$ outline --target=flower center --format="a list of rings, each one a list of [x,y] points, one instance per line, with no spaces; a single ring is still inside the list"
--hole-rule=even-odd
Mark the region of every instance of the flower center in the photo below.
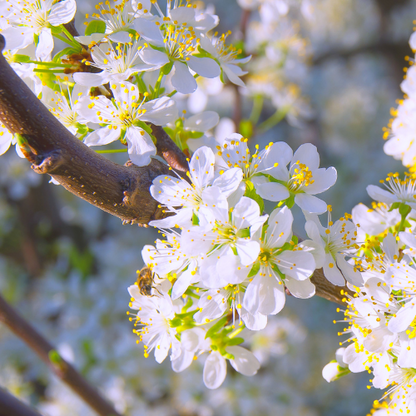
[[[306,187],[314,183],[313,175],[308,166],[299,162],[292,166],[291,170],[293,173],[291,178],[289,182],[289,190],[293,192],[300,192],[304,186]]]

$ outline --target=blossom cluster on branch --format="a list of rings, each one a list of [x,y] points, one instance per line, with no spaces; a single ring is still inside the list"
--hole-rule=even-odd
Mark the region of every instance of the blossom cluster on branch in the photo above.
[[[342,322],[347,325],[338,335],[349,336],[341,345],[348,342],[348,346],[339,348],[336,353],[336,359],[324,367],[323,374],[327,381],[332,381],[346,374],[366,371],[373,375],[369,386],[378,389],[387,389],[383,396],[384,402],[375,401],[372,415],[390,415],[414,414],[416,410],[416,353],[415,310],[416,282],[415,253],[416,247],[416,224],[415,220],[416,178],[414,172],[414,159],[410,142],[411,131],[409,124],[416,114],[409,110],[413,98],[411,94],[412,76],[414,67],[411,66],[401,87],[408,96],[400,103],[397,113],[397,117],[386,131],[387,142],[384,147],[386,153],[402,160],[403,164],[411,168],[403,174],[390,173],[385,180],[381,180],[383,188],[373,185],[367,187],[368,194],[374,200],[371,209],[360,203],[352,211],[352,218],[358,229],[357,243],[360,247],[356,254],[355,261],[364,283],[352,285],[353,295],[346,295],[345,306],[337,311],[345,313]],[[410,37],[410,46],[415,49],[414,34]]]
[[[345,319],[350,345],[337,351],[337,360],[323,369],[328,382],[350,372],[373,371],[372,386],[383,389],[389,387],[387,404],[376,404],[377,412],[391,414],[416,411],[415,398],[416,297],[415,238],[416,181],[413,156],[415,76],[412,65],[401,87],[406,94],[387,133],[384,151],[411,167],[402,180],[398,174],[390,174],[386,180],[387,190],[370,185],[367,192],[376,202],[371,210],[361,204],[333,223],[330,206],[318,196],[334,185],[338,176],[335,167],[321,168],[317,147],[306,142],[295,151],[285,142],[271,142],[263,149],[249,147],[249,140],[260,115],[263,97],[271,98],[277,112],[261,126],[266,130],[286,117],[294,123],[309,113],[297,86],[281,80],[261,59],[253,59],[247,92],[254,100],[252,118],[238,127],[250,134],[229,133],[223,137],[214,137],[210,131],[219,123],[219,116],[211,110],[186,118],[184,110],[180,117],[181,97],[195,93],[202,78],[217,79],[244,88],[246,72],[240,67],[251,60],[244,52],[263,48],[272,68],[280,69],[304,57],[307,44],[298,37],[294,27],[278,28],[275,17],[288,13],[286,2],[239,2],[246,8],[259,7],[262,26],[249,26],[250,42],[241,49],[226,43],[230,33],[212,34],[220,19],[210,11],[188,1],[168,0],[165,12],[155,0],[127,0],[99,3],[82,37],[67,28],[76,13],[76,0],[51,1],[6,0],[0,4],[0,30],[6,41],[5,58],[57,119],[79,140],[91,147],[120,143],[98,153],[127,153],[131,163],[143,167],[159,156],[156,128],[161,128],[188,158],[189,168],[185,177],[174,171],[155,178],[149,192],[164,211],[164,218],[148,223],[160,230],[161,238],[141,250],[145,268],[139,271],[136,283],[127,288],[131,297],[129,315],[147,357],[152,351],[158,364],[169,356],[173,370],[181,373],[200,356],[204,357],[203,383],[210,389],[218,388],[226,378],[227,359],[235,370],[250,377],[261,367],[259,361],[244,345],[250,331],[264,330],[269,316],[278,314],[284,307],[287,294],[306,300],[316,293],[310,278],[320,268],[331,285],[349,288],[345,292]],[[10,133],[6,126],[0,125],[0,155],[13,144],[23,158],[27,144],[23,135]],[[308,239],[300,242],[292,232],[293,210],[301,210]],[[55,37],[69,45],[53,56]],[[322,213],[328,216],[326,227],[320,221]],[[279,42],[270,41],[280,29]],[[264,85],[274,87],[265,92]]]

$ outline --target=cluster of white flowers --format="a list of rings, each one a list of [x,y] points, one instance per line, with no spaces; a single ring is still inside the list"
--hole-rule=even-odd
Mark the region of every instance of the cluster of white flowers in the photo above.
[[[400,100],[398,108],[391,111],[394,118],[389,125],[389,128],[385,129],[384,138],[388,139],[384,145],[384,151],[387,155],[391,155],[396,159],[401,160],[404,166],[411,167],[416,164],[416,121],[415,117],[416,109],[416,67],[413,65],[414,61],[412,58],[406,57],[410,65],[406,72],[405,78],[401,84],[401,88],[404,94],[404,98]],[[412,51],[416,52],[416,34],[413,33],[409,42]]]
[[[378,389],[387,389],[383,396],[384,402],[375,401],[373,414],[379,416],[388,415],[415,414],[416,410],[416,230],[415,214],[416,204],[416,177],[414,173],[415,160],[412,145],[414,134],[411,125],[416,113],[411,109],[413,97],[412,92],[412,78],[415,67],[411,66],[401,87],[408,95],[400,105],[392,127],[393,137],[385,144],[384,149],[386,153],[402,160],[404,165],[412,167],[401,179],[399,173],[390,173],[383,182],[385,189],[372,185],[367,186],[367,192],[374,201],[371,210],[361,203],[352,210],[353,221],[358,228],[357,241],[360,250],[356,251],[355,268],[360,271],[363,280],[361,284],[350,280],[350,293],[345,293],[346,305],[343,322],[348,325],[339,335],[350,335],[346,342],[350,344],[337,350],[336,359],[324,368],[323,375],[327,381],[332,381],[350,372],[355,373],[366,371],[372,373],[371,386]],[[416,37],[413,33],[410,42],[413,49]]]
[[[337,175],[335,168],[319,168],[320,159],[315,145],[303,144],[295,152],[284,142],[270,143],[265,149],[250,151],[246,139],[235,132],[222,139],[204,136],[220,120],[216,113],[208,112],[185,119],[178,115],[176,97],[196,92],[198,78],[220,78],[243,88],[242,76],[247,74],[239,65],[250,61],[236,47],[225,44],[229,33],[211,36],[209,32],[218,25],[218,17],[186,1],[167,0],[166,12],[162,11],[156,0],[122,0],[119,4],[99,3],[83,36],[73,36],[65,25],[73,19],[76,9],[76,0],[39,0],[35,2],[7,0],[0,4],[0,32],[6,39],[6,58],[16,71],[64,125],[88,146],[102,146],[119,141],[134,164],[146,166],[156,154],[156,140],[148,123],[163,127],[181,149],[190,154],[188,177],[160,176],[154,180],[150,193],[165,209],[168,217],[150,223],[163,234],[154,246],[146,245],[141,253],[149,273],[140,273],[137,283],[129,287],[134,331],[145,346],[145,357],[154,349],[155,360],[160,363],[169,355],[174,372],[184,371],[198,356],[205,355],[204,384],[211,389],[219,387],[225,379],[228,359],[235,370],[247,376],[254,375],[261,365],[254,354],[242,346],[248,331],[260,331],[266,327],[268,316],[278,314],[285,305],[286,293],[306,300],[316,293],[310,278],[317,268],[322,268],[325,276],[333,285],[343,286],[348,283],[346,318],[351,345],[337,352],[337,362],[325,367],[324,374],[329,381],[349,372],[368,370],[374,373],[373,386],[379,389],[389,387],[389,408],[399,412],[413,412],[416,406],[415,371],[416,314],[415,221],[416,180],[411,171],[402,181],[397,174],[388,175],[387,191],[371,185],[367,191],[376,202],[372,211],[361,205],[333,224],[331,217],[331,208],[317,196],[334,185]],[[248,31],[247,51],[264,48],[264,60],[256,58],[248,94],[272,98],[277,111],[269,121],[273,124],[287,116],[293,120],[307,113],[297,85],[287,83],[285,77],[274,69],[293,75],[305,53],[306,44],[288,17],[293,2],[261,0],[257,2],[241,1],[246,8],[259,7],[261,23],[251,22]],[[405,166],[415,166],[414,121],[416,72],[411,65],[401,89],[407,94],[399,107],[391,127],[392,136],[384,146],[386,153],[402,160]],[[305,229],[309,239],[300,243],[292,233],[293,215],[291,209],[297,204],[306,218]],[[19,141],[0,125],[0,155]],[[70,45],[52,57],[55,37]],[[328,226],[323,228],[318,216],[328,211]],[[276,204],[268,214],[265,210],[265,201]],[[410,44],[416,50],[416,38],[413,34]]]
[[[102,146],[117,141],[128,147],[117,151],[127,151],[131,161],[140,166],[147,165],[156,154],[155,138],[146,122],[161,126],[173,125],[176,129],[173,138],[182,150],[187,148],[186,140],[192,135],[200,137],[207,126],[212,124],[212,111],[198,116],[200,122],[185,126],[173,98],[177,93],[192,94],[197,88],[196,77],[213,78],[226,75],[230,81],[239,85],[244,85],[240,78],[245,72],[237,65],[247,62],[249,58],[239,58],[240,51],[225,42],[226,36],[218,38],[209,36],[207,32],[219,24],[218,16],[197,8],[188,1],[168,1],[165,14],[155,1],[122,0],[119,4],[101,3],[95,7],[100,13],[94,13],[85,30],[85,35],[73,37],[64,25],[73,19],[76,9],[76,0],[55,1],[41,0],[35,2],[8,0],[0,4],[0,32],[6,39],[6,58],[16,71],[68,129],[90,146]],[[0,155],[17,142],[4,126],[0,126]],[[68,43],[68,47],[52,57],[54,37]],[[188,128],[191,132],[180,134]],[[66,74],[62,79],[60,73]]]
[[[196,150],[189,163],[188,180],[172,176],[161,176],[154,179],[150,194],[171,214],[167,218],[149,223],[162,231],[163,238],[157,240],[155,246],[145,246],[142,252],[143,259],[154,275],[150,294],[141,287],[141,273],[137,282],[129,288],[132,309],[136,310],[134,331],[145,345],[145,355],[154,349],[156,361],[160,362],[165,359],[171,349],[170,357],[174,371],[182,371],[190,365],[194,358],[206,352],[210,353],[205,362],[204,381],[207,387],[216,388],[223,383],[226,373],[226,359],[230,360],[232,366],[244,375],[253,375],[260,366],[251,352],[238,345],[244,342],[243,329],[257,331],[265,328],[268,315],[275,315],[284,307],[286,290],[296,297],[305,299],[315,295],[315,288],[309,279],[316,268],[316,260],[345,265],[346,244],[339,247],[330,242],[328,232],[318,241],[299,243],[292,233],[293,216],[290,208],[297,204],[307,216],[316,217],[327,210],[327,204],[315,196],[331,187],[337,181],[335,168],[319,168],[319,156],[314,145],[304,144],[293,154],[292,149],[284,142],[271,143],[263,150],[251,154],[246,141],[241,135],[233,134],[213,149],[205,146]],[[279,203],[269,215],[262,215],[265,200]],[[334,241],[342,233],[348,234],[350,230],[334,231]],[[332,247],[332,252],[324,256],[326,244]],[[342,277],[336,284],[345,285]]]

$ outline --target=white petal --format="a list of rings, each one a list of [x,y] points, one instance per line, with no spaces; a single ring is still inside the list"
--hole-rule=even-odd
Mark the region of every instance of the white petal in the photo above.
[[[388,191],[380,188],[380,187],[373,185],[368,185],[366,189],[368,194],[372,199],[390,204],[398,201],[397,197],[395,195]]]
[[[171,80],[172,85],[177,91],[183,94],[191,94],[196,90],[197,86],[197,82],[189,71],[188,67],[184,64],[176,61],[173,68],[173,74]]]
[[[326,169],[322,168],[317,170],[313,172],[313,176],[314,182],[306,187],[305,188],[305,192],[309,194],[317,194],[321,193],[325,191],[334,185],[337,179],[337,170],[333,167]]]
[[[76,0],[64,0],[54,4],[51,9],[49,15],[47,19],[52,26],[56,26],[70,22],[74,18],[76,11]]]
[[[213,350],[209,355],[205,363],[203,373],[203,377],[204,383],[208,389],[215,389],[221,386],[225,379],[226,375],[226,362],[219,352]]]
[[[215,127],[219,122],[219,116],[217,112],[211,111],[208,111],[192,116],[185,120],[184,124],[184,128],[194,131],[205,132]]]
[[[289,238],[291,238],[292,230],[293,216],[289,208],[288,209],[286,206],[281,209],[277,208],[270,214],[268,221],[268,228],[266,234],[266,239],[268,247],[278,248],[284,245]]]
[[[234,359],[231,359],[230,362],[233,368],[240,373],[246,376],[251,376],[257,373],[258,369],[260,368],[260,364],[256,357],[251,352],[244,348],[240,346],[230,346],[226,348],[227,353],[234,355]]]
[[[155,70],[156,69],[161,67],[169,62],[169,59],[165,53],[159,51],[149,47],[140,50],[139,55],[142,60],[147,64],[153,66]]]
[[[191,177],[192,181],[195,185],[197,189],[202,189],[210,185],[214,178],[214,172],[215,158],[214,154],[212,150],[206,146],[203,146],[196,151],[193,155],[189,164],[189,170]]]
[[[219,66],[216,61],[210,58],[206,57],[200,58],[191,56],[187,62],[189,67],[195,72],[201,76],[208,78],[214,78],[220,75],[221,71]]]
[[[388,324],[388,329],[393,332],[397,333],[405,331],[413,321],[416,315],[416,306],[413,302],[409,302],[397,312],[395,316],[391,318]]]
[[[287,276],[299,281],[308,280],[312,274],[315,269],[315,261],[313,256],[311,253],[302,251],[290,251],[286,250],[281,253],[277,257],[279,261],[278,266],[281,272]]]
[[[264,315],[260,313],[257,313],[253,314],[249,312],[244,308],[239,309],[239,314],[244,323],[248,329],[253,331],[257,331],[261,330],[265,328],[267,324],[267,316]]]
[[[321,214],[327,211],[327,204],[322,200],[312,195],[309,195],[305,193],[295,195],[295,203],[303,210],[310,213]]]
[[[194,359],[194,353],[192,352],[186,351],[182,349],[180,354],[177,358],[173,359],[171,363],[172,365],[172,370],[178,373],[183,371],[191,365]]]
[[[164,47],[164,42],[163,37],[159,28],[156,24],[156,21],[151,21],[145,18],[137,18],[134,22],[134,27],[136,31],[140,34],[142,38],[157,46]]]
[[[226,171],[221,175],[213,182],[213,186],[220,188],[221,192],[227,197],[237,190],[243,178],[243,171],[239,168],[233,168]]]
[[[337,253],[336,258],[337,264],[342,273],[347,281],[356,286],[361,287],[363,283],[363,279],[360,272],[358,270],[354,270],[354,266],[348,263],[345,259],[343,255],[339,253]]]
[[[144,104],[141,108],[147,110],[142,117],[141,115],[141,120],[150,122],[160,126],[176,120],[178,116],[176,105],[174,100],[167,97],[161,97],[161,98],[150,101]]]
[[[254,314],[258,312],[262,313],[263,315],[276,314],[284,307],[285,301],[285,292],[283,284],[280,284],[274,276],[263,276],[257,275],[248,286],[244,297],[243,306],[249,311]]]
[[[100,73],[92,73],[78,72],[73,74],[74,81],[78,84],[89,87],[94,87],[102,85],[107,82],[104,76],[105,75],[104,71]]]
[[[49,57],[53,49],[54,45],[54,43],[53,38],[51,33],[51,29],[47,28],[44,28],[39,35],[39,42],[36,49],[36,58],[40,60],[48,60]]]
[[[88,146],[97,146],[106,145],[117,140],[120,136],[120,129],[115,129],[107,127],[104,127],[90,133],[84,140],[84,143]]]
[[[297,298],[306,299],[310,298],[315,295],[316,290],[314,284],[308,279],[303,281],[299,281],[288,277],[285,281],[285,285],[293,296]]]
[[[343,276],[338,268],[335,263],[335,261],[329,253],[327,253],[325,258],[325,262],[323,266],[323,268],[324,274],[327,280],[328,280],[335,285],[341,286],[345,286],[345,281]]]
[[[252,181],[255,187],[257,194],[261,197],[267,200],[275,202],[286,200],[290,195],[289,191],[286,186],[279,183],[274,182],[270,182],[264,177],[253,177]]]
[[[148,134],[141,129],[133,126],[128,129],[126,135],[128,146],[128,153],[130,158],[132,162],[138,166],[147,166],[151,161],[151,156],[156,155],[156,148],[151,138]],[[142,136],[141,132],[145,132]]]
[[[307,143],[300,146],[296,151],[292,159],[292,164],[299,162],[304,164],[310,168],[308,169],[312,170],[318,169],[320,161],[319,154],[316,147],[309,143]]]

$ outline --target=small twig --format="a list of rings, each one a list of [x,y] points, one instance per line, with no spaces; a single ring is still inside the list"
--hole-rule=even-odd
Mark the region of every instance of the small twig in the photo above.
[[[42,416],[38,412],[34,410],[22,402],[2,388],[0,388],[0,416]]]
[[[187,160],[185,155],[179,148],[172,140],[162,127],[149,123],[152,130],[152,134],[157,138],[157,154],[164,159],[172,168],[181,172],[186,172],[189,168]]]
[[[0,294],[0,322],[3,322],[8,328],[12,332],[29,346],[38,356],[42,361],[46,363],[56,376],[64,382],[93,409],[101,416],[120,416],[113,406],[102,397],[96,388],[89,384],[75,368],[61,357],[53,346],[24,319],[6,301]],[[15,413],[3,414],[8,416],[15,415]],[[27,416],[32,415],[28,412]]]

